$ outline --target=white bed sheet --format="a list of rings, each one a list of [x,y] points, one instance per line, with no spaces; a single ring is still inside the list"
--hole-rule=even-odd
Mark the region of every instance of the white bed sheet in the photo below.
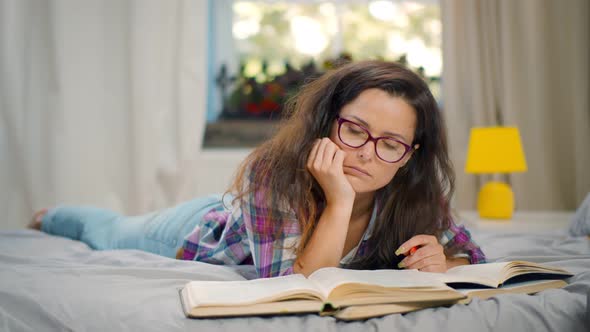
[[[476,299],[469,304],[427,309],[405,314],[390,315],[365,321],[349,322],[338,321],[333,318],[308,315],[219,319],[186,319],[181,310],[178,291],[188,280],[239,280],[252,275],[252,269],[226,267],[194,262],[174,260],[135,250],[92,251],[83,243],[30,230],[0,231],[0,330],[5,331],[118,331],[122,330],[137,331],[241,331],[245,330],[268,331],[358,331],[385,330],[408,331],[588,331],[590,316],[588,305],[590,290],[590,241],[585,237],[571,238],[563,233],[534,235],[512,234],[500,234],[472,231],[472,235],[492,260],[523,259],[548,263],[565,268],[576,274],[564,289],[547,290],[536,295],[503,295],[483,301]]]

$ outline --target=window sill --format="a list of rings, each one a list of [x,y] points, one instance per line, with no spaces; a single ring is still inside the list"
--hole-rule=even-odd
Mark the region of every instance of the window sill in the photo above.
[[[203,151],[213,150],[230,149],[244,150],[258,146],[263,142],[271,138],[277,130],[279,122],[268,120],[218,120],[220,121],[209,123],[206,126],[203,147]]]

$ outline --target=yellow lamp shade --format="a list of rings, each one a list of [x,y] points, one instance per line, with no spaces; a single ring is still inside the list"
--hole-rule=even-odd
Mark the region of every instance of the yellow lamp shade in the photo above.
[[[481,127],[471,129],[465,172],[470,173],[500,173],[523,172],[527,170],[527,166],[518,130],[516,127]],[[508,184],[496,181],[485,184],[481,189],[478,196],[477,207],[481,218],[502,219],[511,219],[514,209],[514,194]]]
[[[500,173],[523,172],[527,170],[527,166],[519,134],[518,128],[514,127],[481,127],[471,129],[467,158],[465,169],[466,173]]]

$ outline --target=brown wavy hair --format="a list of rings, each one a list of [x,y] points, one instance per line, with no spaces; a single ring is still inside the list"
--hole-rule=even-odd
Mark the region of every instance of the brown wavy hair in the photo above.
[[[374,228],[368,243],[368,252],[351,263],[348,267],[361,269],[396,268],[401,259],[393,253],[403,243],[416,234],[430,234],[439,237],[443,231],[449,227],[451,212],[448,203],[454,191],[454,172],[448,155],[447,138],[443,118],[435,100],[426,83],[415,73],[398,63],[379,61],[362,61],[343,65],[306,84],[285,106],[287,116],[282,122],[276,135],[253,151],[239,167],[230,190],[237,194],[236,200],[255,191],[264,203],[263,211],[276,223],[266,228],[255,230],[270,235],[282,231],[282,220],[296,217],[303,235],[294,250],[297,255],[301,253],[310,239],[325,205],[325,196],[319,184],[306,168],[307,159],[315,139],[329,136],[330,130],[342,107],[353,100],[364,90],[375,88],[382,90],[393,96],[403,98],[416,112],[417,124],[412,145],[420,145],[404,167],[400,168],[390,183],[376,192],[376,199],[379,207]],[[445,248],[447,255],[457,252],[459,248]]]

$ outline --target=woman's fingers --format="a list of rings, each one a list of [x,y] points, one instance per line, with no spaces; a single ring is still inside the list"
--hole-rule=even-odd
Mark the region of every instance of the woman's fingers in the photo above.
[[[343,172],[342,165],[344,160],[345,154],[331,139],[326,137],[316,142],[311,150],[307,165],[309,171],[321,187],[326,197],[326,201],[330,204],[348,204],[354,200],[355,193],[353,188]]]
[[[445,264],[433,264],[422,267],[420,267],[416,268],[420,271],[425,272],[434,272],[443,273],[447,271],[447,268]]]
[[[308,158],[307,166],[309,170],[317,171],[328,171],[332,165],[336,152],[340,150],[337,145],[332,142],[329,138],[324,138],[315,142],[313,147]]]
[[[428,245],[420,248],[413,254],[408,256],[402,260],[403,267],[410,269],[419,269],[428,265],[433,264],[437,264],[445,260],[445,257],[442,248],[443,247],[438,244],[434,245]]]
[[[436,255],[427,257],[411,263],[407,266],[403,265],[406,263],[402,261],[399,266],[400,268],[411,269],[415,269],[420,271],[431,272],[447,272],[446,258],[443,253],[442,255]]]
[[[319,147],[320,141],[318,138],[314,143],[308,157],[307,164],[307,168],[310,169],[311,169],[315,160],[317,153]]]
[[[339,149],[335,144],[330,141],[331,142],[327,142],[324,151],[323,159],[322,170],[326,172],[330,170],[333,164],[334,158],[336,153]]]
[[[316,170],[320,170],[323,162],[324,160],[324,151],[326,147],[326,143],[324,139],[322,139],[319,144],[318,148],[313,165],[313,166]]]
[[[340,149],[337,150],[335,154],[333,163],[336,168],[339,172],[342,172],[343,165],[344,159],[346,155],[344,151]]]
[[[395,255],[399,255],[401,254],[408,255],[411,248],[424,246],[430,243],[439,243],[435,236],[430,235],[420,234],[414,236],[404,243],[396,250]]]
[[[396,252],[397,255],[402,254],[407,256],[398,265],[400,268],[415,269],[432,272],[446,272],[446,258],[443,247],[433,235],[416,235],[402,245]],[[411,253],[411,248],[417,248],[416,252]]]

